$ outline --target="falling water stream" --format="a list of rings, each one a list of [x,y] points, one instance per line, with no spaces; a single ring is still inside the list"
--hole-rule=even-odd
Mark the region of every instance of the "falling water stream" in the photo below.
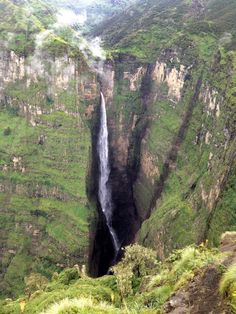
[[[115,231],[112,225],[112,209],[113,211],[112,199],[111,188],[108,181],[110,173],[109,158],[108,134],[107,121],[106,106],[104,97],[102,93],[101,94],[100,120],[100,128],[98,138],[98,147],[97,145],[100,166],[99,167],[100,172],[99,177],[99,189],[98,194],[101,207],[103,213],[106,219],[106,223],[110,233],[112,239],[115,252],[115,258],[116,258],[120,248],[120,245]]]

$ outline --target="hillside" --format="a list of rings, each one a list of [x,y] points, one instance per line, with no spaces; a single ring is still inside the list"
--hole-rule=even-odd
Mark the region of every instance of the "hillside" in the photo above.
[[[31,3],[32,12],[27,15],[28,4],[23,1],[16,4],[10,1],[1,1],[2,15],[1,26],[1,39],[4,44],[1,49],[0,70],[1,88],[0,92],[1,108],[0,120],[1,164],[0,204],[1,210],[1,294],[15,296],[22,292],[24,285],[24,276],[30,272],[37,272],[49,276],[55,271],[67,266],[73,266],[78,260],[87,264],[89,243],[89,217],[95,214],[95,210],[88,203],[86,191],[86,178],[89,171],[90,160],[91,138],[89,126],[91,122],[90,112],[85,108],[92,108],[97,96],[95,75],[91,73],[81,53],[71,45],[70,38],[72,32],[68,27],[57,29],[58,34],[46,32],[55,21],[51,8],[45,4]],[[37,46],[38,33],[48,35],[41,46]]]
[[[101,24],[96,30],[95,35],[102,35],[109,49],[113,49],[119,52],[129,53],[136,56],[142,60],[155,61],[162,49],[179,46],[181,48],[191,48],[189,57],[196,57],[197,52],[201,58],[209,61],[220,40],[220,45],[224,46],[226,50],[234,50],[236,44],[234,19],[236,14],[235,1],[231,0],[224,1],[216,0],[196,0],[190,1],[179,0],[157,1],[147,0],[138,2],[134,5],[127,8],[124,13],[115,16]],[[184,57],[188,57],[187,53]]]
[[[236,99],[234,94],[235,80],[235,27],[232,19],[236,14],[236,5],[234,1],[173,1],[142,1],[125,12],[102,24],[95,35],[102,35],[113,56],[113,68],[115,72],[113,105],[110,105],[111,131],[111,140],[114,150],[118,147],[120,157],[114,157],[114,170],[123,167],[132,186],[133,203],[142,225],[136,239],[141,243],[156,249],[162,258],[171,250],[193,242],[199,243],[206,238],[214,245],[218,245],[220,234],[226,230],[235,230],[235,125]]]
[[[28,294],[15,301],[7,300],[1,304],[0,314],[17,314],[22,312],[32,314],[45,314],[78,313],[82,314],[93,313],[133,313],[148,314],[179,313],[184,314],[190,313],[194,314],[205,313],[235,313],[236,309],[235,285],[236,249],[235,245],[236,233],[227,233],[222,236],[221,251],[211,250],[202,245],[198,247],[192,246],[173,252],[164,263],[157,262],[154,251],[137,245],[127,247],[124,259],[113,268],[114,274],[95,279],[89,278],[82,266],[82,270],[77,264],[74,268],[67,269],[60,273],[54,273],[52,281],[47,283],[44,278],[40,278],[33,274],[26,281]]]
[[[0,0],[1,17],[0,24],[0,211],[0,261],[1,265],[0,282],[1,299],[25,297],[28,282],[42,281],[43,286],[31,288],[39,291],[39,297],[28,295],[25,313],[43,313],[54,302],[67,298],[92,297],[81,301],[84,306],[100,307],[100,300],[109,303],[103,313],[121,313],[126,305],[130,313],[134,303],[147,314],[159,310],[168,313],[185,313],[178,309],[170,309],[178,298],[187,291],[199,290],[206,270],[213,271],[216,285],[228,267],[215,250],[220,244],[222,232],[236,232],[236,163],[235,159],[236,111],[236,2],[232,0],[188,0],[98,1],[87,6],[83,3],[56,1]],[[153,250],[158,267],[151,275],[159,282],[153,286],[145,276],[132,279],[132,297],[123,296],[116,283],[119,277],[107,276],[96,279],[87,278],[106,275],[109,268],[123,257],[123,249],[116,254],[99,196],[100,163],[98,153],[100,122],[100,90],[104,96],[106,108],[109,154],[109,185],[112,201],[111,224],[121,247],[136,243]],[[184,264],[180,278],[174,261],[183,259],[186,251],[199,257],[199,264],[189,267]],[[62,8],[77,16],[87,10],[87,22],[76,24],[63,19]],[[3,301],[5,313],[19,313],[19,298],[18,301]],[[215,296],[227,314],[227,301],[219,294],[217,287]],[[234,305],[234,280],[227,299]],[[76,264],[86,267],[88,275],[72,268]],[[203,298],[213,287],[208,287],[199,298]],[[103,47],[99,46],[100,41],[90,39],[101,36]],[[196,313],[197,304],[193,301],[192,313]],[[189,302],[180,298],[180,307]],[[74,281],[70,285],[70,272]],[[193,280],[194,285],[189,284],[189,279]]]

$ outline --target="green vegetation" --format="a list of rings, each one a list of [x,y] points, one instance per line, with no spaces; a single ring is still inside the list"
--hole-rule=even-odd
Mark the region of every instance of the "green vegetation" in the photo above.
[[[53,17],[53,12],[52,8],[45,3],[32,0],[32,1],[25,3],[21,1],[18,5],[12,1],[6,0],[1,0],[0,3],[1,12],[0,33],[1,33],[0,40],[7,42],[7,47],[10,52],[12,50],[19,55],[28,55],[34,51],[35,45],[35,36],[39,31],[43,31],[50,24],[55,21]]]
[[[228,143],[226,156],[218,147],[223,147],[225,140],[223,133],[225,125],[232,125],[231,119],[233,111],[222,109],[230,104],[226,101],[221,105],[222,111],[219,118],[213,117],[208,114],[202,114],[207,111],[206,104],[202,102],[198,102],[194,108],[190,124],[187,130],[186,135],[179,149],[176,163],[173,169],[170,173],[165,183],[165,187],[161,200],[156,207],[149,219],[143,223],[140,234],[141,242],[144,238],[145,243],[149,245],[154,245],[152,239],[159,237],[164,245],[164,252],[159,249],[159,254],[169,254],[173,248],[177,248],[195,241],[203,241],[205,236],[216,246],[219,242],[220,234],[227,229],[231,230],[235,230],[235,199],[234,195],[235,185],[234,175],[228,175],[229,170],[233,172],[234,166],[232,162],[232,155],[234,144],[233,140]],[[158,156],[158,167],[160,172],[166,157],[175,139],[180,122],[179,115],[183,115],[180,110],[186,110],[185,107],[190,100],[192,96],[186,93],[184,98],[177,104],[176,108],[172,109],[166,105],[162,110],[162,103],[160,102],[153,104],[159,111],[163,110],[159,119],[153,122],[150,128],[151,132],[148,138],[146,149],[154,156]],[[211,192],[212,202],[215,201],[212,190],[219,177],[227,173],[228,178],[228,182],[224,187],[224,191],[221,195],[215,211],[209,225],[207,227],[208,214],[206,209],[209,204],[203,200],[204,194],[209,195]],[[206,135],[208,131],[211,135],[212,139],[210,143],[206,142]],[[153,185],[149,183],[149,186],[145,188],[153,191]],[[168,110],[171,112],[172,120],[168,114]],[[139,198],[143,198],[139,189]],[[152,197],[153,193],[148,194]],[[222,163],[218,160],[224,160]]]
[[[25,303],[24,313],[36,314],[82,313],[120,313],[148,313],[152,314],[157,313],[162,313],[162,306],[171,295],[174,292],[187,285],[189,281],[194,279],[195,275],[202,269],[213,264],[220,268],[221,255],[215,250],[210,250],[203,246],[196,247],[191,245],[182,250],[175,251],[165,262],[158,262],[155,257],[155,251],[136,245],[125,248],[124,259],[114,267],[114,275],[106,276],[95,279],[90,278],[77,266],[71,269],[67,269],[59,274],[55,273],[52,280],[46,287],[42,286],[28,298],[23,297],[15,301],[6,300],[2,302],[1,313],[8,314],[16,314],[20,313],[20,304],[24,299]],[[228,276],[226,272],[222,280]],[[31,279],[36,278],[34,273]],[[34,291],[34,287],[31,282]]]
[[[104,302],[96,304],[92,299],[85,298],[81,298],[79,299],[64,299],[56,304],[52,305],[49,309],[44,312],[41,312],[41,314],[53,314],[57,313],[64,314],[75,313],[87,314],[92,312],[96,314],[113,314],[118,313],[120,312],[112,307],[112,306],[105,303]]]
[[[84,61],[84,57],[79,48],[80,39],[74,29],[67,26],[60,25],[56,25],[55,7],[45,2],[32,0],[25,2],[23,1],[18,3],[8,0],[1,0],[0,5],[2,17],[0,24],[0,30],[1,32],[0,39],[2,43],[9,52],[14,51],[19,56],[29,56],[34,53],[36,49],[41,50],[41,54],[45,54],[52,57],[58,57],[67,55],[73,57],[77,57]]]
[[[0,115],[0,126],[2,130],[7,130],[9,121],[11,121],[11,131],[9,135],[0,134],[1,152],[1,167],[7,170],[1,172],[1,183],[5,188],[5,193],[1,193],[1,208],[6,214],[0,218],[1,226],[5,230],[2,245],[7,241],[8,249],[18,252],[12,260],[11,253],[5,253],[5,257],[2,261],[2,268],[7,270],[4,279],[1,283],[1,289],[7,293],[19,294],[24,285],[24,277],[30,268],[35,271],[41,271],[48,276],[50,272],[47,267],[55,269],[51,264],[61,260],[59,256],[74,254],[86,262],[86,253],[88,245],[88,210],[85,181],[90,140],[89,130],[85,128],[83,132],[78,137],[79,129],[77,118],[69,118],[62,114],[60,121],[60,128],[48,128],[47,124],[34,127],[30,126],[24,118],[2,111]],[[37,243],[38,248],[27,256],[28,251],[33,243]],[[51,115],[50,121],[59,123],[58,116]],[[45,142],[39,145],[39,138],[42,134]],[[14,274],[17,270],[16,279]]]
[[[1,209],[2,214],[0,218],[2,255],[0,285],[1,295],[16,296],[23,292],[26,284],[24,278],[31,272],[50,278],[53,272],[65,266],[71,266],[78,262],[87,263],[88,256],[90,215],[94,215],[93,208],[89,208],[86,190],[86,180],[89,164],[89,153],[91,145],[89,123],[85,117],[85,111],[90,102],[85,102],[73,75],[68,75],[66,90],[56,83],[68,67],[68,58],[72,58],[70,66],[85,72],[89,78],[90,74],[79,49],[73,46],[74,31],[67,27],[52,30],[51,26],[56,22],[54,9],[46,3],[37,1],[17,2],[2,0],[0,3],[2,18],[0,22],[1,38],[6,58],[1,59],[2,65],[8,71],[5,75],[16,75],[4,83],[4,88],[1,92],[0,129],[0,151]],[[35,58],[37,36],[47,34],[46,30],[50,30],[44,40]],[[55,57],[62,57],[67,63],[59,62],[55,69]],[[14,61],[7,53],[11,51],[16,52]],[[13,69],[7,68],[9,63]]]
[[[124,257],[122,261],[112,268],[114,272],[117,282],[118,289],[122,300],[129,295],[133,294],[133,286],[134,284],[138,286],[138,282],[140,278],[153,274],[158,270],[157,265],[156,254],[152,250],[139,246],[137,244],[126,248]]]
[[[1,19],[0,24],[0,42],[3,49],[1,63],[3,88],[0,92],[1,105],[0,114],[0,220],[1,273],[0,282],[1,297],[21,298],[15,301],[3,301],[4,314],[20,313],[20,302],[26,300],[25,313],[89,313],[93,307],[94,313],[158,313],[169,297],[195,277],[197,271],[211,263],[218,267],[219,254],[202,246],[182,248],[193,243],[201,243],[208,239],[211,246],[219,245],[220,234],[226,230],[236,231],[235,194],[235,180],[236,32],[235,23],[236,5],[234,0],[207,0],[204,8],[197,8],[188,0],[166,0],[147,0],[127,7],[125,1],[119,2],[109,15],[110,6],[102,2],[92,9],[90,19],[99,6],[110,19],[93,29],[93,34],[103,36],[115,74],[113,100],[108,106],[108,117],[113,128],[112,140],[120,144],[117,152],[127,154],[127,166],[139,171],[131,176],[138,176],[132,188],[136,209],[143,222],[137,238],[140,243],[155,249],[155,253],[135,245],[127,249],[123,260],[113,268],[114,275],[96,279],[89,278],[76,268],[61,270],[76,264],[87,264],[89,251],[89,227],[95,216],[94,208],[88,200],[86,184],[90,165],[92,113],[97,103],[97,81],[89,69],[80,50],[81,38],[75,31],[76,27],[56,27],[55,5],[34,0],[26,1],[0,0]],[[235,310],[234,266],[224,274],[220,289],[222,294]],[[180,98],[171,95],[166,77],[173,70],[177,71],[176,79],[170,80],[173,89],[178,89],[178,70],[186,69]],[[160,82],[150,76],[157,60],[165,65],[164,75]],[[131,89],[129,79],[124,79],[125,74],[132,75],[142,67],[142,71]],[[198,79],[202,82],[198,97],[194,98]],[[189,110],[189,118],[184,121]],[[156,253],[161,261],[156,261]]]
[[[208,1],[204,4],[205,8],[201,11],[192,5],[192,1],[179,0],[175,2],[175,7],[172,1],[162,1],[147,0],[140,1],[135,5],[129,7],[124,14],[117,15],[106,21],[96,28],[95,34],[102,34],[106,41],[107,48],[117,52],[130,54],[136,56],[138,59],[153,62],[158,54],[164,49],[171,48],[182,49],[185,61],[186,62],[189,58],[193,63],[196,57],[209,62],[218,46],[218,41],[225,46],[229,50],[235,49],[236,33],[234,19],[236,12],[236,5],[233,0],[221,1],[216,0],[212,1]],[[118,31],[116,26],[119,25]]]
[[[232,308],[232,310],[236,312],[236,264],[233,265],[229,267],[229,268],[224,274],[220,283],[220,292],[224,297],[228,298],[229,301]]]

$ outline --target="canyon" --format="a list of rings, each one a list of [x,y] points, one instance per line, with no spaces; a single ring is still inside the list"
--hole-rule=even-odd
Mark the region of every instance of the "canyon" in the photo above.
[[[46,44],[48,49],[38,48],[25,54],[5,45],[1,50],[0,60],[1,144],[1,180],[0,184],[1,210],[1,290],[5,296],[17,297],[24,289],[24,277],[33,271],[49,277],[55,272],[77,264],[85,264],[91,276],[97,277],[106,274],[114,263],[114,247],[99,199],[99,171],[100,164],[98,151],[99,131],[101,127],[101,90],[106,104],[110,175],[109,180],[113,208],[112,225],[122,247],[132,243],[138,243],[154,249],[159,259],[164,260],[172,251],[193,243],[198,244],[207,241],[212,246],[218,246],[222,232],[235,230],[235,136],[235,50],[222,39],[229,30],[227,25],[223,31],[209,30],[204,19],[215,24],[215,17],[210,15],[212,4],[207,2],[206,17],[195,6],[179,0],[174,10],[170,1],[148,1],[151,10],[143,9],[142,28],[138,23],[140,12],[135,4],[101,24],[90,33],[103,37],[107,57],[102,66],[103,77],[97,73],[77,46],[73,47],[74,41],[65,37],[55,45],[57,38]],[[164,21],[160,11],[169,19],[168,32]],[[199,35],[192,29],[192,25],[203,30]],[[121,250],[117,262],[123,255]]]

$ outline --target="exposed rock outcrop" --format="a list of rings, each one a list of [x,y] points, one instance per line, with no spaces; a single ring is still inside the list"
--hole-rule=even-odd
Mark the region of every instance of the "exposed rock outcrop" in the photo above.
[[[228,314],[232,313],[226,302],[219,293],[219,285],[222,274],[220,268],[216,265],[210,264],[199,271],[190,282],[183,288],[182,288],[172,295],[168,301],[164,306],[166,313],[177,314],[194,313],[192,314],[219,313],[223,313]],[[227,267],[236,262],[236,232],[227,232],[222,236],[220,249],[223,254],[222,263]]]
[[[0,100],[4,139],[1,151],[2,164],[0,168],[1,174],[0,190],[1,198],[0,212],[4,222],[1,226],[1,259],[0,290],[13,295],[19,286],[21,290],[24,285],[24,277],[35,267],[42,267],[50,273],[52,264],[57,270],[57,265],[71,266],[77,262],[88,263],[89,247],[89,226],[87,216],[93,209],[88,210],[88,199],[86,193],[86,178],[90,164],[90,130],[89,125],[93,120],[94,109],[98,102],[98,86],[95,73],[91,72],[82,60],[76,58],[43,56],[36,55],[24,57],[2,50],[0,54]],[[71,211],[78,212],[78,208],[83,211],[85,216],[73,215]],[[23,266],[18,273],[18,261],[22,262]],[[29,267],[29,261],[34,266]],[[7,240],[12,237],[11,241]]]
[[[84,100],[88,103],[88,106],[93,106],[96,104],[97,92],[96,74],[85,75],[85,72],[90,70],[85,65],[81,64],[75,59],[66,56],[53,59],[45,55],[44,59],[37,54],[31,57],[26,58],[17,56],[13,51],[9,52],[1,51],[0,60],[0,100],[2,104],[18,109],[20,113],[28,118],[32,126],[42,123],[40,116],[44,114],[48,114],[56,112],[64,112],[66,115],[74,117],[81,117],[81,111],[79,108]],[[63,94],[64,91],[74,98],[75,106],[68,106],[67,99]],[[32,102],[30,97],[28,98],[26,93],[32,89],[36,91],[36,101]],[[26,95],[23,97],[18,89],[24,89]],[[17,90],[11,97],[7,90]],[[86,113],[86,117],[92,117]]]
[[[175,101],[179,101],[181,97],[181,92],[184,85],[184,80],[187,73],[187,72],[184,65],[180,65],[180,69],[178,71],[175,67],[171,69],[169,69],[165,63],[157,61],[153,72],[152,75],[153,80],[157,82],[158,84],[165,83],[167,84],[168,88],[168,96],[171,100]]]

